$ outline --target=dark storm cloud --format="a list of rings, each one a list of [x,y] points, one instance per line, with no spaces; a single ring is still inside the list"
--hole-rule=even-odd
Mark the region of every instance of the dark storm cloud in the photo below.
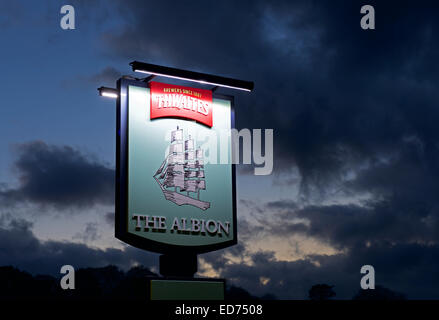
[[[318,283],[334,284],[338,299],[351,299],[360,289],[360,280],[363,275],[359,272],[362,266],[368,264],[374,266],[376,274],[376,284],[404,293],[408,298],[423,299],[437,299],[439,256],[439,247],[435,245],[409,244],[393,245],[388,243],[375,246],[357,246],[347,253],[332,255],[310,255],[302,259],[294,261],[280,261],[275,258],[273,252],[265,252],[249,253],[242,249],[236,257],[245,256],[251,259],[251,264],[235,263],[223,252],[222,256],[217,253],[201,255],[206,262],[218,268],[220,275],[236,285],[241,286],[253,294],[261,296],[265,294],[274,294],[277,298],[286,299],[306,299],[311,286]],[[265,285],[260,281],[266,279],[270,280]]]
[[[36,141],[19,145],[16,149],[18,156],[14,164],[19,180],[19,187],[15,189],[0,189],[0,199],[3,204],[15,204],[28,202],[40,205],[51,205],[57,208],[92,206],[97,203],[106,204],[112,204],[114,200],[114,171],[91,157],[83,154],[79,151],[69,146],[63,146],[49,145],[40,141]]]
[[[438,204],[417,200],[398,198],[394,197],[386,200],[370,202],[365,205],[311,205],[296,209],[286,204],[271,203],[266,207],[265,214],[261,214],[256,211],[252,211],[252,215],[262,228],[261,234],[275,234],[279,236],[290,236],[294,234],[302,234],[322,240],[339,249],[351,249],[359,245],[377,245],[381,243],[395,243],[408,244],[412,243],[429,244],[436,244],[439,240],[438,230],[439,224]],[[269,207],[276,207],[276,210],[270,210]]]
[[[104,218],[106,222],[112,226],[114,226],[115,214],[114,212],[108,212],[106,213]]]
[[[406,136],[402,142],[394,144],[398,147],[396,152],[387,156],[369,163],[365,168],[358,170],[355,179],[346,183],[346,188],[350,189],[354,192],[362,192],[367,191],[377,195],[387,196],[391,195],[399,201],[406,202],[410,200],[423,200],[431,203],[430,205],[437,203],[437,190],[439,186],[439,151],[436,143],[427,143],[422,141],[419,137],[413,136]]]
[[[123,250],[119,249],[106,249],[106,250],[91,248],[83,244],[55,241],[49,241],[43,242],[36,238],[31,229],[31,224],[24,220],[12,220],[8,226],[0,226],[0,241],[1,245],[0,256],[0,266],[8,265],[12,265],[32,273],[59,275],[61,266],[69,264],[76,268],[87,267],[102,267],[111,264],[116,265],[124,269],[128,269],[135,263],[139,263],[149,267],[157,264],[156,255],[131,247],[127,247]]]
[[[439,5],[432,1],[407,2],[368,2],[375,6],[377,21],[375,31],[365,31],[360,28],[360,11],[363,1],[248,1],[215,3],[214,7],[205,2],[178,3],[164,1],[145,4],[141,1],[123,1],[119,12],[131,22],[119,32],[105,34],[103,38],[109,49],[120,58],[127,60],[135,59],[255,80],[256,88],[252,94],[237,94],[237,119],[239,127],[275,128],[275,170],[289,169],[293,163],[298,165],[302,177],[303,193],[309,184],[323,185],[328,181],[340,179],[341,171],[361,160],[394,150],[394,143],[407,135],[415,135],[424,142],[436,141],[438,136],[434,119],[439,116],[435,103],[439,97],[434,85],[438,77],[438,68],[435,62],[439,46],[435,40],[439,23],[436,17]]]
[[[284,292],[291,297],[303,298],[312,284],[323,282],[335,285],[338,298],[350,298],[359,287],[359,271],[362,265],[368,264],[373,265],[377,273],[377,283],[406,294],[410,298],[437,298],[437,269],[439,262],[438,230],[439,226],[439,202],[437,197],[438,183],[436,152],[415,136],[407,136],[397,143],[393,152],[366,162],[362,168],[358,169],[353,177],[344,182],[339,186],[342,196],[334,198],[343,200],[343,196],[366,195],[364,199],[345,204],[310,205],[288,200],[271,201],[261,206],[247,201],[242,203],[252,215],[246,230],[256,231],[259,238],[273,236],[286,237],[297,234],[320,239],[345,253],[331,256],[311,255],[297,262],[283,262],[270,258],[264,263],[260,263],[249,266],[224,264],[225,268],[220,270],[223,277],[232,277],[237,284],[248,288],[252,287],[260,294],[267,292]],[[271,279],[267,285],[254,285],[260,277],[267,277]],[[286,286],[281,286],[276,283],[290,283]]]

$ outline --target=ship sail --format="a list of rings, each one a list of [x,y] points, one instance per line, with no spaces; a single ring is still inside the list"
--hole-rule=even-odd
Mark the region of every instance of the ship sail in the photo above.
[[[168,165],[167,170],[173,172],[182,172],[180,173],[184,172],[184,165],[182,164],[177,164],[171,165],[172,164]]]
[[[203,150],[199,148],[195,150],[195,141],[190,136],[185,140],[183,129],[178,128],[171,132],[171,142],[168,155],[159,168],[153,177],[159,185],[164,195],[166,200],[173,202],[178,205],[191,205],[199,208],[203,210],[210,208],[210,202],[200,200],[200,190],[206,190],[204,163],[203,160]],[[190,195],[196,193],[196,199]]]
[[[173,154],[169,156],[169,158],[168,163],[173,164],[184,164],[184,158],[182,154]]]
[[[187,180],[184,182],[185,186],[185,190],[189,192],[197,192],[198,188],[197,185],[197,180]]]
[[[206,189],[206,185],[205,180],[199,180],[198,183],[198,189],[206,190],[204,189]]]
[[[185,159],[191,161],[195,159],[195,155],[194,151],[186,151],[185,154]]]
[[[175,141],[182,141],[183,139],[183,131],[184,130],[176,128],[178,129],[176,130],[171,132],[171,143]]]
[[[180,173],[176,173],[170,174],[168,173],[165,178],[164,183],[165,186],[168,187],[180,187],[181,189],[185,189],[185,184],[184,175]]]
[[[170,147],[170,153],[179,153],[183,152],[183,144],[181,143],[175,143],[177,144],[172,144]]]
[[[185,150],[193,150],[194,148],[194,140],[189,138],[189,140],[188,138],[185,142]]]
[[[185,171],[185,177],[188,178],[193,178],[197,177],[197,171],[193,171],[187,170],[189,171]]]
[[[197,168],[196,163],[188,163],[184,165],[186,166],[185,167],[188,169],[195,169]]]

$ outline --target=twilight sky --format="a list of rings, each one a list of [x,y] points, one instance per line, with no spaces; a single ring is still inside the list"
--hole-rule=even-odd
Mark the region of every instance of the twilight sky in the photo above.
[[[305,299],[312,284],[323,283],[334,285],[338,298],[350,299],[360,288],[360,266],[368,264],[375,266],[377,284],[405,294],[410,298],[439,298],[439,153],[438,62],[439,3],[432,1],[240,1],[144,1],[128,0],[76,1],[4,1],[0,3],[1,77],[0,137],[0,265],[13,265],[30,272],[58,274],[62,264],[95,267],[114,264],[122,268],[143,264],[157,271],[159,256],[127,246],[114,237],[115,102],[98,96],[96,88],[102,85],[113,86],[120,75],[133,75],[128,63],[135,60],[255,81],[255,91],[249,94],[219,89],[223,93],[235,95],[237,127],[242,128],[274,128],[274,170],[271,176],[254,176],[247,166],[240,166],[237,180],[239,245],[200,256],[199,275],[223,277],[257,295],[269,293],[285,299]],[[65,4],[72,4],[76,11],[76,30],[61,30],[59,9]],[[362,30],[360,9],[363,4],[375,5],[377,30]]]

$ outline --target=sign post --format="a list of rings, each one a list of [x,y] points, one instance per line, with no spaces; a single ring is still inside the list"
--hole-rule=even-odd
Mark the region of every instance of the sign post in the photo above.
[[[168,279],[173,278],[195,281],[193,276],[197,271],[197,254],[222,249],[237,243],[236,202],[236,176],[232,153],[234,149],[231,131],[234,127],[234,110],[233,97],[213,93],[220,86],[249,91],[253,90],[253,83],[249,82],[137,62],[132,62],[133,70],[153,74],[144,80],[123,77],[117,81],[117,89],[102,87],[98,89],[101,95],[117,97],[116,172],[116,210],[115,234],[117,238],[131,245],[142,249],[160,253],[160,273]],[[188,81],[196,81],[215,85],[213,90],[149,81],[155,76],[166,76]],[[177,283],[163,283],[158,280],[150,285],[161,293],[152,296],[165,298],[163,288],[185,288],[181,281]],[[224,288],[224,280],[212,279],[185,287],[197,288]],[[225,296],[221,294],[213,293],[210,297]],[[198,293],[191,292],[193,297],[198,297]]]

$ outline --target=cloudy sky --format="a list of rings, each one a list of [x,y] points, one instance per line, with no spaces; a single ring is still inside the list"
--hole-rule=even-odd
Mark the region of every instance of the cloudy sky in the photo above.
[[[268,176],[255,176],[244,166],[240,166],[237,180],[239,245],[200,256],[199,276],[223,277],[257,295],[269,293],[285,299],[305,299],[312,284],[323,283],[334,285],[338,298],[351,298],[360,288],[360,267],[367,264],[375,267],[377,284],[405,294],[410,298],[439,298],[439,129],[438,53],[439,4],[434,1],[250,1],[76,1],[59,1],[1,1],[0,9],[1,70],[0,149],[0,265],[13,265],[30,272],[57,274],[63,264],[95,267],[113,264],[126,268],[141,263],[157,271],[158,256],[125,245],[114,237],[115,103],[97,96],[96,88],[102,85],[113,86],[121,75],[132,75],[128,63],[135,60],[255,81],[253,93],[221,92],[235,95],[237,127],[242,128],[274,128],[274,172]],[[363,4],[375,5],[377,30],[362,30],[360,9]],[[62,30],[60,9],[63,4],[72,4],[76,11],[76,30]]]

